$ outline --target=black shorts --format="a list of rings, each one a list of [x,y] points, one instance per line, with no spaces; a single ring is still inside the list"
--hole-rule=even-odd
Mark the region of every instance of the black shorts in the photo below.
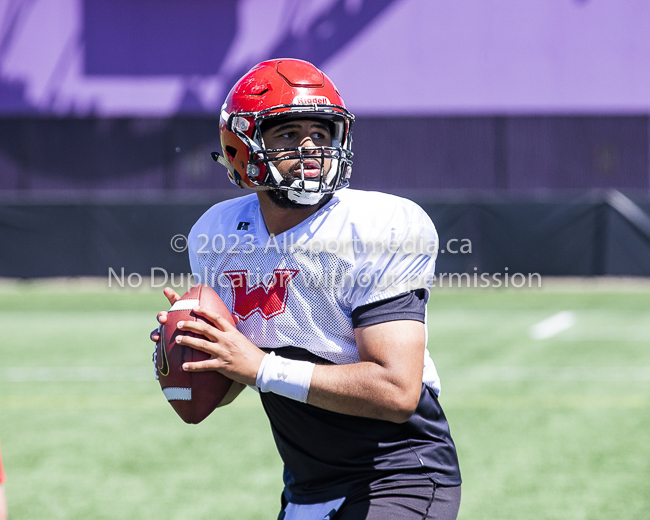
[[[461,497],[461,486],[437,486],[431,479],[424,477],[410,478],[402,478],[395,476],[377,480],[363,490],[347,498],[337,513],[326,518],[333,520],[455,520],[458,514]],[[282,512],[279,518],[284,517]]]

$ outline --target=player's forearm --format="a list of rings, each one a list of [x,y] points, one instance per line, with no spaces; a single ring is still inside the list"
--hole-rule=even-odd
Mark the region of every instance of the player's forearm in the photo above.
[[[421,386],[421,374],[411,374],[406,377],[397,377],[388,369],[373,362],[361,362],[347,365],[317,365],[314,369],[308,395],[307,403],[321,408],[340,413],[401,423],[407,421],[415,410],[419,401]]]

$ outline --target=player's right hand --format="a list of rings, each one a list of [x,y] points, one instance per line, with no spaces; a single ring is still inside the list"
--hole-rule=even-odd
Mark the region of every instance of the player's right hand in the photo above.
[[[172,305],[181,298],[172,288],[167,287],[162,291],[166,297],[171,305]],[[157,316],[157,320],[161,326],[162,325],[166,324],[168,311],[160,311]],[[150,339],[155,343],[159,342],[160,336],[160,326],[159,327],[150,332]]]

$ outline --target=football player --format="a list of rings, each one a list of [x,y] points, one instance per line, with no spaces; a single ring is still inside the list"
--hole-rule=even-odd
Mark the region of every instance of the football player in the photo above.
[[[354,119],[331,80],[312,64],[291,58],[260,62],[235,84],[221,109],[220,130],[223,155],[213,153],[236,185],[255,191],[250,195],[215,204],[195,224],[189,236],[190,263],[197,282],[211,284],[238,321],[236,328],[208,309],[196,310],[211,323],[185,322],[180,329],[204,337],[182,336],[179,343],[211,354],[210,360],[182,365],[188,371],[214,370],[258,390],[284,465],[284,489],[279,519],[455,519],[459,508],[461,480],[455,447],[438,400],[440,381],[427,349],[426,306],[432,285],[438,241],[435,228],[426,213],[411,201],[385,194],[348,189],[352,162],[351,129]],[[168,287],[164,293],[172,304],[180,297]],[[165,324],[167,312],[160,312],[158,322]]]

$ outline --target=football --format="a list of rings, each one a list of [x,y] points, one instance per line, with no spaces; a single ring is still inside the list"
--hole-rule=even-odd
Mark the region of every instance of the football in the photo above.
[[[202,337],[196,334],[182,331],[177,328],[177,323],[181,321],[206,321],[191,310],[198,306],[216,311],[234,325],[234,321],[228,309],[214,290],[206,284],[197,284],[188,290],[171,308],[168,312],[167,322],[161,327],[160,338],[156,346],[156,366],[160,384],[166,398],[176,412],[186,423],[196,424],[202,421],[220,405],[227,404],[233,381],[220,373],[214,371],[200,372],[187,372],[182,369],[183,363],[201,361],[209,359],[209,354],[186,346],[177,344],[175,340],[178,335],[190,335],[196,337]]]

